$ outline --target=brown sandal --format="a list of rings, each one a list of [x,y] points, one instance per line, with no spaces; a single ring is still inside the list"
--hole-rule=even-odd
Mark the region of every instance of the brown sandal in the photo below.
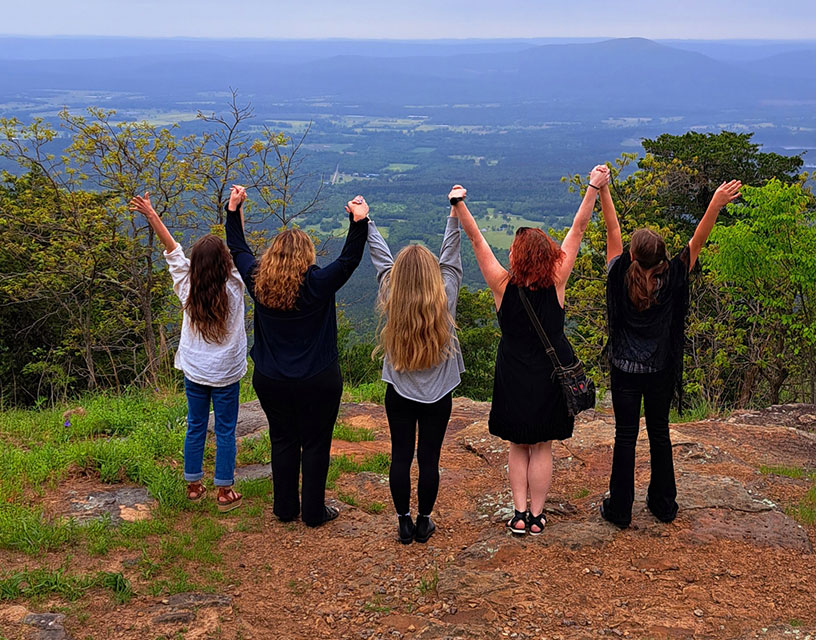
[[[199,481],[188,483],[187,488],[187,499],[192,502],[200,502],[206,494],[206,487]]]
[[[217,498],[217,503],[219,512],[228,512],[241,506],[242,500],[242,495],[234,491],[232,487],[220,487]]]

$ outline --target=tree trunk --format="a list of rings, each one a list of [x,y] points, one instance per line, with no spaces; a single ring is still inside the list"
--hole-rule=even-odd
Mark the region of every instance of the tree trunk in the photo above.
[[[759,372],[758,367],[752,365],[747,370],[743,379],[737,404],[740,409],[746,408],[750,402],[753,396],[756,383],[756,378]]]

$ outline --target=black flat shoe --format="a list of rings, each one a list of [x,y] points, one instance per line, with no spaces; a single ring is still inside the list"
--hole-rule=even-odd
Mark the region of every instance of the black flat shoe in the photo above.
[[[435,530],[435,525],[429,516],[418,515],[414,537],[417,543],[425,543],[433,534]]]
[[[399,539],[402,544],[409,544],[413,542],[416,528],[410,515],[399,515],[398,518],[399,522],[398,533]]]
[[[337,518],[339,515],[339,510],[334,507],[328,506],[324,506],[324,518],[318,522],[314,523],[305,522],[306,525],[310,527],[317,527]]]
[[[630,521],[623,522],[612,518],[609,514],[609,498],[605,498],[602,503],[600,507],[600,514],[604,520],[622,529],[628,528]]]

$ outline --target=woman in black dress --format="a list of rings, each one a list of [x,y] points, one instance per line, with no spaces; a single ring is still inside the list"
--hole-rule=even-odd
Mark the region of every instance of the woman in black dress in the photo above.
[[[628,251],[623,250],[620,228],[608,187],[601,188],[601,204],[607,231],[607,305],[609,338],[607,348],[611,377],[611,388],[616,427],[609,497],[603,501],[600,510],[605,519],[622,528],[630,525],[634,493],[635,446],[637,441],[642,401],[650,447],[651,478],[645,503],[654,516],[664,522],[673,522],[678,510],[669,426],[669,411],[673,397],[681,398],[685,316],[689,302],[689,273],[708,237],[722,207],[739,196],[741,182],[734,180],[719,186],[715,193],[689,244],[674,259],[669,259],[663,238],[652,229],[638,229],[632,235]]]
[[[564,333],[564,300],[566,284],[574,264],[582,237],[592,213],[599,189],[608,182],[608,168],[597,166],[590,175],[590,185],[576,214],[574,221],[561,246],[540,229],[523,227],[518,229],[510,250],[510,270],[506,270],[497,260],[463,201],[467,191],[457,184],[449,196],[462,226],[470,239],[482,274],[494,297],[501,331],[496,363],[492,404],[489,420],[490,433],[510,442],[508,469],[516,515],[506,524],[513,533],[539,535],[545,526],[544,506],[550,487],[552,472],[552,440],[569,438],[572,434],[573,424],[557,381],[553,379],[553,366],[521,301],[518,289],[522,287],[563,365],[574,362],[575,355]]]

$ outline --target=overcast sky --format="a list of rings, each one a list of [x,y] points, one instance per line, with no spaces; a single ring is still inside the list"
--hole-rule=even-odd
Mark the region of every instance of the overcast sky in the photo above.
[[[816,39],[816,12],[813,0],[628,0],[624,1],[570,0],[405,0],[398,2],[377,0],[197,0],[27,0],[5,3],[0,35],[104,35],[111,36],[301,38],[462,38],[639,36],[648,38],[727,39],[758,38],[765,39]]]

